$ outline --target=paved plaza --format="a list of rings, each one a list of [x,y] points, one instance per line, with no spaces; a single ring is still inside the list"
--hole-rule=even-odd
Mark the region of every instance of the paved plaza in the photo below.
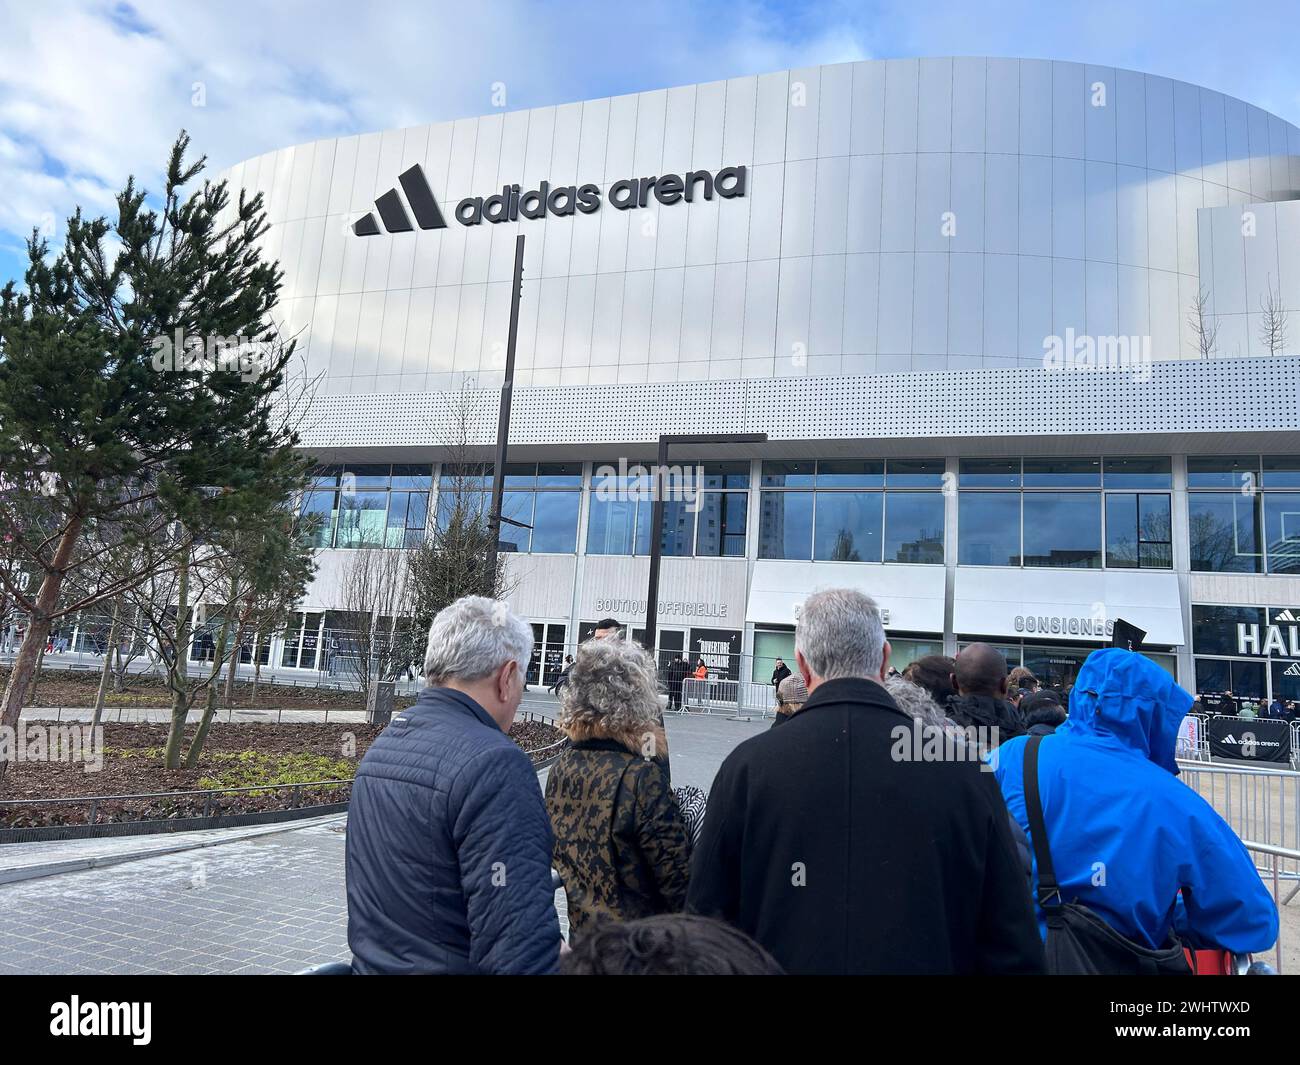
[[[21,876],[57,863],[72,870],[0,885],[0,973],[141,974],[291,973],[316,963],[347,958],[344,866],[345,816],[333,816],[294,829],[228,830],[221,832],[189,833],[141,838],[13,845],[0,849],[0,881],[6,868]],[[738,743],[766,727],[764,723],[670,715],[667,722],[674,782],[707,788],[724,756]],[[532,698],[526,708],[542,714],[556,705],[548,696]],[[139,856],[165,848],[174,852],[148,857]],[[173,848],[203,843],[178,853]]]

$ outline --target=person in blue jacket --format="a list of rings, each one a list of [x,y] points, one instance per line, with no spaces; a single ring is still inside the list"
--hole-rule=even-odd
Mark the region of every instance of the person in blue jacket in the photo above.
[[[1205,800],[1176,778],[1175,744],[1179,726],[1194,701],[1161,666],[1139,654],[1118,647],[1093,651],[1081,668],[1071,694],[1068,720],[1040,742],[1039,762],[1040,792],[1051,855],[1064,900],[1085,904],[1123,936],[1153,949],[1164,944],[1172,927],[1190,947],[1247,953],[1265,951],[1277,941],[1278,909],[1238,836]],[[1009,812],[1029,834],[1023,775],[1026,738],[1020,737],[1001,745],[990,757]],[[1042,911],[1038,910],[1040,934],[1047,936]]]
[[[527,755],[507,735],[519,705],[534,642],[531,627],[500,602],[484,597],[463,597],[438,612],[431,627],[424,669],[428,682],[415,705],[399,713],[369,747],[358,768],[351,796],[346,839],[346,884],[353,971],[359,974],[545,974],[557,970],[561,941],[551,882],[553,834],[536,773]]]

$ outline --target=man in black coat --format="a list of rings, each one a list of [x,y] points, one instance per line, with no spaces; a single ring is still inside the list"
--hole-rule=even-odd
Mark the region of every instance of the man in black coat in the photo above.
[[[946,708],[947,716],[960,727],[987,730],[987,737],[980,742],[990,749],[1008,740],[1026,734],[1023,719],[1016,706],[1008,701],[1008,673],[1006,659],[996,648],[986,643],[973,643],[959,652],[951,679],[952,686],[958,694],[950,699]]]
[[[683,684],[690,671],[688,663],[679,653],[670,662],[667,670],[668,710],[682,710]]]
[[[700,841],[693,855],[687,910],[724,919],[759,941],[789,973],[1042,973],[1045,963],[1025,877],[1018,864],[997,780],[960,741],[949,741],[946,754],[928,755],[921,732],[881,685],[890,664],[879,611],[872,599],[855,590],[838,589],[814,593],[803,605],[796,634],[796,666],[812,695],[786,726],[746,740],[725,760],[714,781]]]

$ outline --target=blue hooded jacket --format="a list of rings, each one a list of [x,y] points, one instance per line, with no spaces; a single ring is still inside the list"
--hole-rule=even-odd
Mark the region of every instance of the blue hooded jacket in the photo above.
[[[1053,862],[1064,900],[1085,904],[1126,937],[1152,948],[1164,944],[1173,925],[1191,946],[1262,953],[1276,942],[1278,931],[1277,909],[1241,840],[1205,800],[1176,778],[1175,747],[1178,727],[1194,701],[1163,668],[1141,655],[1117,647],[1092,652],[1081,668],[1071,694],[1068,720],[1042,742],[1039,754],[1040,793]],[[991,758],[1009,813],[1029,833],[1023,783],[1025,737],[1003,743]],[[1046,925],[1039,909],[1039,932],[1046,937]]]

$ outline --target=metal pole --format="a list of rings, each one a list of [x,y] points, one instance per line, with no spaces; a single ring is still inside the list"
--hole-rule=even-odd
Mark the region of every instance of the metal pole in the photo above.
[[[493,482],[492,505],[489,520],[489,527],[492,537],[489,553],[489,573],[494,591],[495,588],[502,517],[504,478],[509,430],[523,268],[524,236],[521,232],[516,239],[514,268],[504,380],[501,392]]]
[[[664,514],[664,495],[666,483],[665,471],[669,446],[669,436],[661,435],[659,439],[657,462],[653,480],[654,496],[650,534],[650,556],[644,644],[654,660],[657,671],[658,661],[656,651],[658,591],[662,552],[661,532]]]

